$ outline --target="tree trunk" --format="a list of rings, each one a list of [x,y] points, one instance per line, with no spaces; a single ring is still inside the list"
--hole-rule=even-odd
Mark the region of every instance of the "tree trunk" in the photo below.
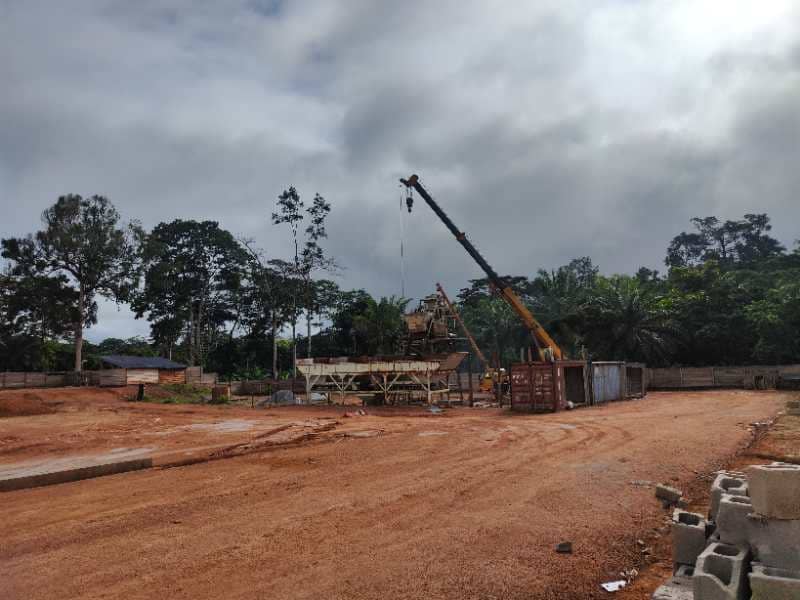
[[[306,316],[307,334],[307,358],[312,358],[311,349],[311,341],[312,315],[310,311],[308,311]]]
[[[194,307],[190,305],[189,321],[188,325],[187,342],[188,357],[190,366],[195,366],[194,353]]]
[[[75,372],[82,372],[82,355],[83,333],[83,329],[85,318],[85,293],[84,284],[80,281],[79,286],[78,313],[78,317],[75,329]]]
[[[272,378],[277,380],[278,376],[278,364],[277,341],[277,320],[273,314],[272,323],[272,353],[273,351],[272,360]]]
[[[297,317],[293,315],[292,328],[292,366],[293,380],[296,379],[296,365],[297,355],[296,332],[296,327]]]

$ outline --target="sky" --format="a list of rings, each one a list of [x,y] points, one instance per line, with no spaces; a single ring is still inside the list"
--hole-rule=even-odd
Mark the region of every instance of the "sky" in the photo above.
[[[627,0],[501,2],[461,0],[376,0],[82,1],[0,0],[0,238],[36,231],[42,211],[64,193],[107,195],[126,219],[138,219],[146,228],[177,218],[215,221],[238,237],[252,239],[272,258],[290,257],[287,231],[269,224],[277,195],[293,184],[307,201],[319,192],[332,204],[326,250],[343,268],[336,281],[345,288],[363,287],[375,296],[401,294],[400,242],[405,242],[405,296],[417,298],[432,292],[438,280],[452,295],[482,273],[420,199],[410,215],[404,211],[398,178],[418,173],[422,183],[500,273],[531,275],[588,254],[604,273],[633,272],[641,266],[662,269],[666,246],[696,215],[738,219],[745,213],[766,212],[773,218],[773,234],[789,247],[800,235],[800,3],[791,1]],[[105,302],[88,340],[148,334],[147,321],[133,319],[128,309]]]

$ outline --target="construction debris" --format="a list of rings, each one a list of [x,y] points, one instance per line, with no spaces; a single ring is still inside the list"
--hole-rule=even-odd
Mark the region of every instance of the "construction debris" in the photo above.
[[[627,580],[617,580],[609,582],[603,583],[602,582],[601,586],[605,591],[610,592],[615,592],[620,590],[624,588],[627,584]]]
[[[676,488],[663,484],[657,484],[655,491],[655,496],[669,505],[677,505],[682,496],[682,492]]]
[[[557,544],[555,549],[557,553],[572,554],[572,542],[568,541],[564,541]]]

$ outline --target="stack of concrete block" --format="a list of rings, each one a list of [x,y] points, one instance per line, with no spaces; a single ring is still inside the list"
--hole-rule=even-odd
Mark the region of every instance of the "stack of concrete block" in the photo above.
[[[790,399],[792,400],[788,400],[786,404],[787,414],[795,416],[800,416],[800,400],[794,399]]]
[[[747,467],[746,473],[726,471],[718,472],[711,489],[711,505],[708,517],[682,510],[674,510],[672,522],[674,576],[654,593],[653,600],[769,600],[800,599],[800,465],[780,463]]]

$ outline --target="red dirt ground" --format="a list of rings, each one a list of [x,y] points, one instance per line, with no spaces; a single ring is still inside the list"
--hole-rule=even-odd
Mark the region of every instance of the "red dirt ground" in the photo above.
[[[369,415],[342,418],[343,408],[278,408],[265,411],[234,408],[139,405],[104,399],[132,428],[124,435],[144,435],[155,419],[196,419],[263,418],[292,420],[336,417],[337,427],[297,445],[273,447],[238,457],[182,467],[151,470],[2,494],[3,520],[0,529],[0,598],[65,598],[424,598],[429,599],[606,598],[598,584],[644,562],[637,539],[650,540],[663,525],[664,513],[647,481],[688,485],[726,462],[750,440],[749,423],[775,415],[787,396],[776,392],[715,391],[699,393],[652,393],[647,399],[550,415],[513,415],[500,410],[452,409],[440,416],[368,409]],[[3,435],[31,441],[30,432],[54,429],[56,454],[82,446],[64,445],[63,435],[72,430],[96,446],[110,432],[87,429],[86,415],[104,412],[86,405],[69,414],[73,401],[68,399],[57,414],[1,419]],[[573,541],[573,555],[555,554],[554,545],[563,540]],[[37,431],[35,421],[49,421]]]
[[[298,434],[334,423],[334,419],[320,419],[319,415],[301,411],[285,412],[279,415],[270,410],[251,410],[234,406],[180,405],[166,405],[125,401],[134,394],[126,389],[64,388],[56,390],[50,389],[0,392],[0,405],[11,418],[0,419],[0,469],[17,464],[75,455],[87,456],[102,455],[114,451],[142,448],[150,449],[156,463],[161,464],[206,456],[227,447],[260,440],[266,436],[275,436],[288,429]],[[156,396],[160,391],[153,387],[147,392]]]

